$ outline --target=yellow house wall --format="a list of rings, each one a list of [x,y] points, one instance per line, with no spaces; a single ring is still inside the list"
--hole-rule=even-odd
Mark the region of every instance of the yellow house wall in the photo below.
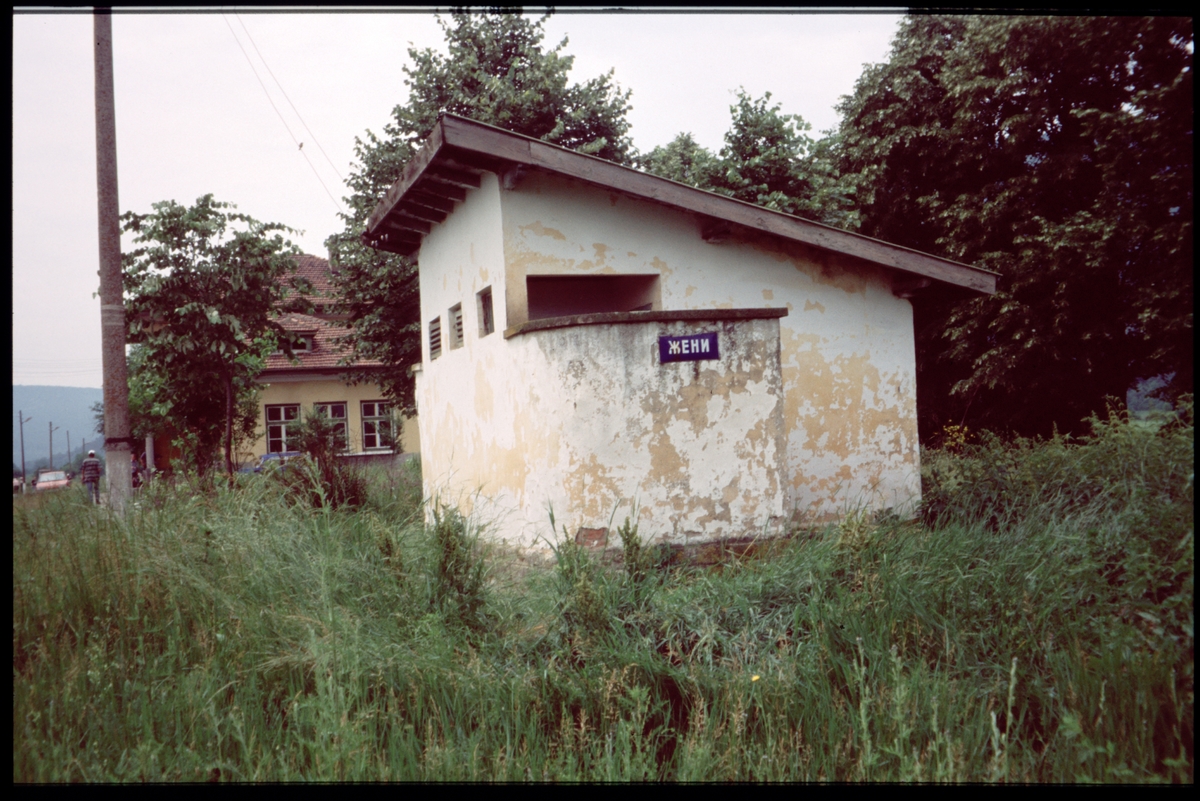
[[[368,384],[348,385],[336,379],[299,381],[279,380],[260,385],[257,438],[249,449],[238,455],[242,463],[256,461],[267,452],[265,409],[267,405],[300,404],[302,415],[312,412],[316,403],[346,402],[347,406],[347,423],[349,447],[351,453],[363,452],[360,402],[386,400],[377,386]],[[402,422],[400,452],[419,453],[420,443],[416,420],[405,418]]]

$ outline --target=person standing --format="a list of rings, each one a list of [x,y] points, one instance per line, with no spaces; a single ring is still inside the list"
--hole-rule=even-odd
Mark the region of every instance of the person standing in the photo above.
[[[101,462],[96,457],[94,450],[90,450],[87,457],[81,464],[81,479],[89,493],[89,500],[96,504],[100,503],[99,494],[99,483],[101,472]]]

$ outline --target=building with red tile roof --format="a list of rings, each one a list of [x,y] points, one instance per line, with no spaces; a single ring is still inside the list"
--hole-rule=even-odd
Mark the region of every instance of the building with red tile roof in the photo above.
[[[352,383],[347,368],[382,367],[375,360],[347,362],[352,350],[340,341],[346,332],[346,314],[339,309],[329,261],[306,253],[297,257],[295,275],[308,281],[313,291],[309,298],[313,307],[312,314],[283,313],[278,320],[292,338],[292,357],[280,351],[269,356],[259,379],[260,397],[259,437],[238,458],[241,463],[255,462],[268,453],[285,453],[295,450],[296,429],[305,417],[319,410],[336,422],[344,433],[348,458],[367,458],[415,451],[418,446],[415,420],[393,418],[392,405],[377,385],[369,382]]]

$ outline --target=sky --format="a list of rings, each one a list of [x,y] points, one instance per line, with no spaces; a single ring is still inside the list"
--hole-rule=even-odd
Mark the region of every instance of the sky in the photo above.
[[[338,214],[355,157],[355,140],[370,130],[381,135],[393,108],[407,100],[404,72],[410,47],[447,49],[433,12],[357,13],[251,13],[245,12],[123,13],[118,8],[112,22],[120,210],[150,213],[152,203],[170,199],[186,205],[209,193],[261,221],[282,223],[303,232],[291,238],[306,252],[325,257],[324,239],[343,228]],[[812,125],[812,136],[836,126],[838,98],[851,92],[865,64],[884,62],[901,17],[899,11],[863,13],[559,13],[546,22],[546,45],[569,39],[565,52],[575,57],[571,81],[582,82],[612,70],[619,87],[632,90],[631,137],[642,153],[689,131],[701,145],[719,151],[739,87],[757,97],[769,91],[785,113],[800,115]],[[85,13],[31,12],[15,13],[13,33],[13,269],[13,385],[102,386],[98,264],[92,16]]]

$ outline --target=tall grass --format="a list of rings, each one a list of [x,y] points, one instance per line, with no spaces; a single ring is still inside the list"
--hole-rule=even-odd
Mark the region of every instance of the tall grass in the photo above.
[[[14,780],[561,780],[1194,781],[1193,430],[1190,406],[1158,428],[1132,424],[1119,415],[1096,421],[1091,439],[1006,443],[990,437],[954,452],[926,453],[926,521],[873,523],[856,515],[823,532],[798,534],[766,557],[735,559],[713,569],[672,565],[629,520],[619,530],[621,565],[605,565],[564,538],[552,569],[530,569],[515,555],[490,549],[452,509],[425,516],[412,472],[376,473],[366,501],[354,511],[308,502],[263,479],[205,493],[151,487],[123,522],[71,495],[13,503]]]

